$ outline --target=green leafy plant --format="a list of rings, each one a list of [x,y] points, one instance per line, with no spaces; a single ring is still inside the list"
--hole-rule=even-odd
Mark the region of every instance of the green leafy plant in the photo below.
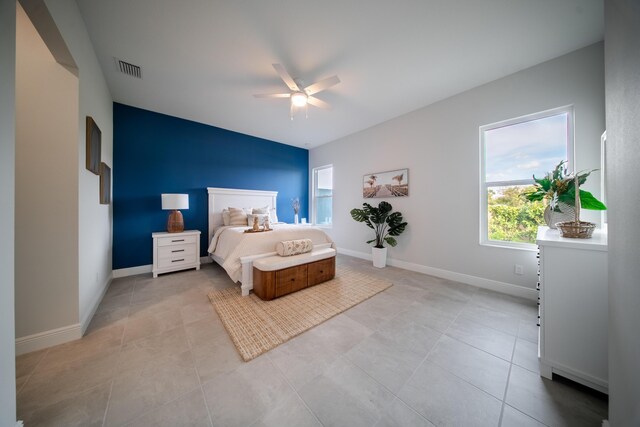
[[[535,183],[532,191],[525,194],[525,197],[530,201],[536,201],[547,200],[551,209],[557,212],[561,212],[558,204],[561,202],[571,206],[575,206],[575,185],[574,176],[568,174],[566,166],[566,161],[562,160],[554,170],[548,173],[544,178],[537,179],[534,174],[533,178]],[[606,206],[594,197],[590,192],[580,189],[579,196],[581,208],[591,210],[607,210]],[[586,182],[588,176],[597,169],[580,172],[576,175],[580,186]]]
[[[408,223],[403,221],[402,213],[398,212],[391,212],[393,208],[390,203],[382,200],[376,208],[367,203],[363,203],[363,209],[354,208],[350,212],[353,219],[359,222],[364,222],[367,226],[375,231],[376,238],[366,242],[369,243],[375,243],[374,247],[379,248],[383,248],[385,242],[394,248],[397,244],[397,240],[392,236],[399,236],[405,229]]]

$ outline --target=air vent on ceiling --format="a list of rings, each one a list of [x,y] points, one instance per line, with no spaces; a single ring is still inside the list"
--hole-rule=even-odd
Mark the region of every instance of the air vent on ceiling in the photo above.
[[[114,58],[118,69],[121,73],[137,78],[141,79],[142,78],[140,66],[135,65],[121,60],[117,58]]]

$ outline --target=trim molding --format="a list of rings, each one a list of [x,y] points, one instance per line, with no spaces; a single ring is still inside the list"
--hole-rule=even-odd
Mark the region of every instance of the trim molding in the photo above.
[[[82,335],[85,333],[101,302],[109,287],[113,277],[113,273],[110,273],[103,285],[101,292],[98,294],[97,298],[95,298],[91,307],[81,318],[80,322]]]
[[[387,263],[388,265],[442,278],[467,284],[481,288],[487,289],[518,297],[528,299],[533,301],[537,300],[537,290],[512,284],[451,271],[398,260],[396,259],[388,258]],[[338,253],[363,259],[372,260],[371,254],[351,250],[342,248],[338,248]]]
[[[80,323],[76,323],[71,325],[23,337],[17,338],[16,341],[16,355],[19,355],[42,349],[82,338],[82,329]]]
[[[150,265],[145,265],[127,268],[113,270],[112,275],[113,279],[148,273],[152,273],[153,265],[149,264]],[[204,264],[214,262],[209,256],[202,256],[199,263]]]
[[[127,268],[113,270],[112,275],[113,279],[125,277],[152,272],[152,264],[148,264],[150,265],[145,265]]]

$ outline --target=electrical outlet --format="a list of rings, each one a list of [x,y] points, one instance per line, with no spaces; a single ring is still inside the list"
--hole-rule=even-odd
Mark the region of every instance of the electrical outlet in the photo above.
[[[523,267],[522,265],[516,264],[515,265],[514,271],[516,275],[522,275],[524,274]]]

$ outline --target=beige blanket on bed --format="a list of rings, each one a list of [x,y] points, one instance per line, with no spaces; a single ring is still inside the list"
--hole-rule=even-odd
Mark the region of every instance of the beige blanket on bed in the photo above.
[[[223,226],[216,230],[209,247],[208,252],[224,260],[221,264],[233,281],[237,282],[241,280],[242,274],[241,257],[266,253],[276,252],[276,244],[281,241],[310,238],[314,245],[329,243],[334,247],[332,239],[320,228],[308,226],[299,226],[288,224],[272,224],[273,231],[257,233],[244,233],[248,226],[239,227],[235,226]]]

